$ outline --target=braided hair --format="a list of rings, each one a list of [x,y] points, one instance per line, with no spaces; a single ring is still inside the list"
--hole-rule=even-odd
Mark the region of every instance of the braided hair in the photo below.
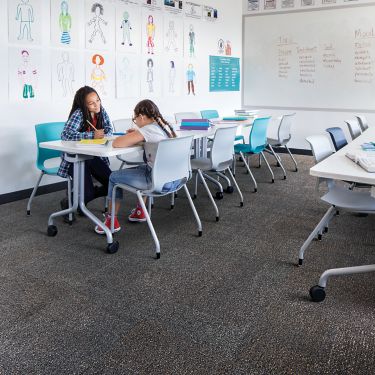
[[[81,131],[91,131],[91,129],[87,122],[87,120],[91,122],[92,121],[89,110],[86,105],[86,96],[92,93],[97,93],[99,100],[100,98],[96,90],[89,86],[84,86],[77,90],[75,95],[70,113],[68,118],[70,118],[74,112],[78,109],[82,110],[83,118],[83,122]],[[97,122],[96,127],[98,130],[103,129],[103,125],[102,110],[97,115]]]
[[[139,102],[134,109],[134,113],[136,117],[140,115],[144,115],[151,119],[155,121],[159,126],[166,134],[170,138],[176,138],[177,136],[172,126],[164,119],[155,103],[148,99],[146,99]],[[169,129],[168,131],[167,126]]]

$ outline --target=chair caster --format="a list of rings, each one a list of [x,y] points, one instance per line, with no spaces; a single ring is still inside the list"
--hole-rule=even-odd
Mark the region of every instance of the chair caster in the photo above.
[[[156,255],[155,259],[160,259],[160,252],[156,253]]]
[[[223,199],[223,193],[221,192],[216,192],[216,196],[215,194],[216,199],[220,200]]]
[[[271,183],[274,183],[275,181],[276,180],[272,179]]]
[[[233,186],[227,186],[226,191],[226,193],[230,194],[234,192],[234,190]]]
[[[203,236],[202,235],[202,231],[199,231],[198,234],[199,237]]]
[[[216,217],[216,222],[220,221],[219,220],[219,216]]]
[[[174,209],[174,205],[171,205],[170,208],[172,211]]]
[[[56,226],[54,225],[49,225],[47,229],[47,235],[50,237],[52,237],[56,236],[56,235],[58,231]]]
[[[244,206],[244,202],[240,202],[240,207],[243,207]]]
[[[117,241],[115,241],[107,245],[107,253],[112,254],[116,253],[117,252],[119,247],[119,242]]]
[[[298,172],[298,168],[295,168],[295,172]]]
[[[176,198],[178,198],[178,193],[176,191],[174,194],[175,199]]]
[[[285,175],[283,179],[286,180],[287,177]]]
[[[324,233],[328,233],[328,229],[329,231],[328,227],[325,227],[324,229]]]
[[[320,232],[317,237],[318,241],[321,241],[322,239],[322,235]]]
[[[298,264],[300,266],[304,265],[303,264],[303,259],[299,259]]]
[[[257,192],[257,188],[254,188],[254,191],[252,192],[256,193]]]
[[[193,199],[196,199],[197,197],[197,195],[195,193],[193,196]]]
[[[310,296],[313,302],[320,302],[324,300],[326,295],[325,290],[326,289],[318,285],[314,286],[310,289]]]
[[[276,164],[276,167],[280,167],[280,163],[278,161]]]
[[[31,211],[29,210],[27,210],[27,216],[30,216],[31,215]]]
[[[151,204],[151,209],[155,208],[154,207],[154,204]]]

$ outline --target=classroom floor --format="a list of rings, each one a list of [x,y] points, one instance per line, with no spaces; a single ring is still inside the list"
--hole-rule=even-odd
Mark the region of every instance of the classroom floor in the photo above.
[[[146,224],[129,224],[125,220],[135,198],[128,194],[120,220],[124,229],[115,236],[120,242],[120,250],[112,256],[104,253],[105,239],[93,233],[93,226],[86,218],[78,217],[72,228],[58,220],[59,234],[54,238],[46,237],[47,217],[65,193],[61,192],[36,197],[32,209],[33,216],[25,217],[26,200],[0,206],[1,213],[0,256],[0,374],[304,374],[371,374],[375,367],[375,274],[342,277],[329,280],[326,300],[320,304],[309,302],[308,289],[316,284],[322,271],[332,267],[375,263],[375,217],[358,217],[346,213],[334,218],[328,234],[320,242],[314,241],[306,252],[304,267],[296,267],[299,248],[325,212],[326,206],[314,198],[315,179],[307,174],[313,163],[312,157],[298,156],[299,173],[288,172],[288,180],[281,180],[281,170],[275,168],[276,184],[271,184],[266,168],[253,169],[259,184],[258,193],[253,193],[249,177],[239,165],[236,176],[245,196],[245,207],[240,209],[236,192],[218,202],[222,220],[215,222],[214,212],[201,186],[196,206],[203,223],[203,237],[197,238],[195,224],[186,199],[181,192],[174,211],[169,211],[169,199],[156,200],[152,218],[162,246],[161,260],[153,260],[153,243]],[[102,199],[92,203],[91,208],[99,215]],[[292,165],[286,155],[281,155],[289,171]]]

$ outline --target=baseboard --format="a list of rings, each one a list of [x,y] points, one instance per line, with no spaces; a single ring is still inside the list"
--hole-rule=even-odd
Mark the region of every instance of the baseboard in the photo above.
[[[13,202],[19,200],[26,199],[24,198],[29,198],[31,194],[33,189],[31,188],[27,189],[0,195],[0,205],[7,203]],[[65,189],[67,185],[66,182],[61,182],[57,183],[40,186],[37,191],[36,195],[41,195],[50,193],[63,190]]]

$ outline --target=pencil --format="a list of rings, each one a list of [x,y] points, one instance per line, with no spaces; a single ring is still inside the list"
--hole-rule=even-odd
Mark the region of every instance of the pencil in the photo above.
[[[93,124],[88,120],[86,120],[89,125],[96,131],[97,131],[97,130]]]

